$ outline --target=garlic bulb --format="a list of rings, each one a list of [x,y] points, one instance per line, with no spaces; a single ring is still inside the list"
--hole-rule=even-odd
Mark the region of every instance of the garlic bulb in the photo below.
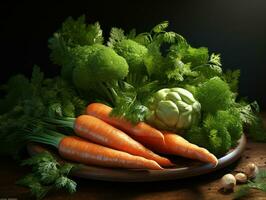
[[[247,172],[248,178],[255,178],[259,171],[257,166],[253,163],[249,163],[247,166]]]
[[[235,178],[238,184],[239,183],[243,183],[247,182],[247,178],[246,174],[242,173],[237,173],[235,176]]]
[[[225,191],[232,190],[233,190],[236,184],[236,180],[234,176],[231,174],[227,174],[223,176],[221,180],[221,186]]]

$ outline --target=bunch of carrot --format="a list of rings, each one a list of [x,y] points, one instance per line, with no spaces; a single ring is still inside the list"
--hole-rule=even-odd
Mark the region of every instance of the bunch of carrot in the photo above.
[[[216,166],[218,161],[215,156],[205,149],[190,143],[180,136],[173,133],[160,131],[143,122],[133,125],[124,119],[109,116],[113,108],[100,103],[93,103],[87,106],[86,113],[74,119],[68,119],[68,121],[60,120],[53,120],[52,122],[63,126],[72,128],[77,136],[67,136],[59,134],[47,134],[46,139],[38,142],[53,140],[52,145],[57,147],[60,155],[64,158],[74,161],[86,164],[108,167],[135,168],[159,170],[163,167],[169,167],[174,165],[170,160],[153,152],[176,155],[212,164]]]

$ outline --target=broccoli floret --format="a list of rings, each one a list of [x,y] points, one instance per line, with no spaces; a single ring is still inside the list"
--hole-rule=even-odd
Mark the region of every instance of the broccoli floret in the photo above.
[[[128,71],[128,64],[124,58],[116,54],[114,50],[109,47],[102,45],[94,45],[81,47],[78,50],[80,56],[75,58],[75,67],[73,71],[73,81],[77,88],[85,90],[85,91],[95,86],[95,84],[102,82],[107,82],[111,81],[122,80],[127,75]]]
[[[203,111],[211,113],[214,113],[219,110],[225,110],[229,108],[233,101],[233,93],[231,92],[229,87],[227,83],[222,80],[218,77],[214,77],[205,82],[197,88],[196,95],[196,99],[201,103],[202,109]]]
[[[144,59],[143,59],[147,52],[147,48],[144,46],[134,41],[129,39],[126,39],[119,42],[115,43],[114,48],[115,51],[121,56],[125,58],[129,66],[129,73],[147,74],[146,68],[144,64]]]

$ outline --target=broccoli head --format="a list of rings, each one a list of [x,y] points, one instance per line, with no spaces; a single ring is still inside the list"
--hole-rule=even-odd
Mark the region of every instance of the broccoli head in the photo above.
[[[89,46],[78,47],[77,51],[79,56],[75,56],[75,67],[73,70],[73,81],[77,88],[87,90],[92,87],[91,86],[95,87],[95,84],[102,82],[107,82],[121,80],[127,76],[128,72],[128,65],[125,59],[117,54],[114,50],[109,47],[103,46],[105,45],[96,44]]]
[[[134,41],[129,39],[126,39],[119,42],[115,43],[114,48],[115,51],[121,56],[125,58],[128,63],[129,67],[129,72],[132,73],[146,74],[146,67],[145,67],[143,59],[147,52],[147,48],[144,46]]]

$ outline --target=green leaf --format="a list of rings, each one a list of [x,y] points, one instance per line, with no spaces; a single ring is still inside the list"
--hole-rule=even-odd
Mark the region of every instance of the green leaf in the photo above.
[[[219,78],[217,77],[213,77],[205,82],[197,88],[196,97],[201,104],[202,108],[203,111],[207,112],[214,113],[219,110],[225,110],[229,108],[232,105],[233,101],[233,95],[227,83],[223,81]]]
[[[37,173],[38,173],[40,177],[40,181],[45,184],[50,184],[54,182],[59,176],[58,163],[56,162],[41,162],[43,163],[39,163],[37,167]]]
[[[26,160],[22,161],[21,165],[23,166],[27,165],[32,166],[30,165],[35,165],[42,162],[55,162],[55,161],[54,157],[48,152],[46,151],[41,153],[40,153]]]
[[[71,170],[72,169],[74,168],[74,165],[69,163],[66,163],[60,167],[60,173],[67,176]]]
[[[227,82],[231,90],[231,91],[236,92],[238,92],[238,87],[240,74],[240,70],[236,70],[232,71],[233,70],[228,70],[223,74],[222,79]]]
[[[265,178],[266,180],[266,169],[260,169],[258,174],[256,176],[254,180],[254,182],[259,182],[264,180]]]
[[[254,103],[241,105],[237,108],[239,110],[240,114],[240,118],[248,130],[247,133],[249,137],[255,141],[262,142],[266,142],[266,128],[260,115],[259,114],[259,107],[256,101]]]
[[[71,194],[75,192],[76,192],[76,190],[77,184],[73,181],[70,179],[64,176],[62,176],[58,178],[55,183],[55,187],[58,189],[65,189]]]
[[[77,186],[76,182],[72,181],[74,180],[68,179],[65,187],[68,192],[71,193],[71,194],[76,192],[76,188]]]
[[[220,54],[216,54],[212,53],[210,57],[209,63],[213,64],[214,65],[222,67],[220,66],[222,66],[221,61],[221,59]]]
[[[150,44],[152,39],[150,34],[148,33],[141,33],[137,35],[136,36],[136,37],[131,40],[133,40],[142,45],[146,46],[146,47]]]
[[[42,199],[47,193],[53,189],[66,189],[70,193],[75,192],[77,184],[72,180],[67,177],[70,171],[75,165],[67,163],[60,165],[52,155],[48,152],[44,152],[36,155],[22,162],[22,165],[29,165],[33,167],[33,172],[17,182],[19,184],[30,188],[32,195],[38,199]]]
[[[66,187],[68,180],[68,178],[64,176],[60,176],[60,177],[56,179],[55,184],[56,188],[58,189],[62,189],[62,188]]]
[[[239,199],[245,196],[249,193],[251,188],[247,185],[243,185],[241,186],[240,186],[236,192],[235,191],[233,199]]]
[[[66,41],[67,42],[67,46],[72,47],[79,45],[84,46],[84,45],[101,44],[103,43],[103,39],[102,32],[100,25],[97,21],[96,23],[87,25],[85,21],[85,15],[81,15],[77,20],[75,20],[71,17],[70,17],[63,22],[61,30],[58,31],[62,36],[65,42]]]
[[[29,187],[31,191],[31,194],[36,197],[37,200],[39,200],[43,199],[46,195],[51,189],[51,187],[45,186],[44,186],[41,184],[36,176],[32,174],[30,174],[24,177],[24,178],[17,181],[16,184],[21,185],[27,187]]]
[[[55,64],[57,64],[61,66],[63,66],[68,65],[66,64],[70,62],[70,49],[66,44],[66,43],[60,33],[54,33],[53,37],[51,37],[48,41],[48,47],[49,47],[51,51],[50,56],[51,61]],[[70,66],[69,64],[68,66]]]
[[[168,21],[164,21],[154,27],[152,30],[152,32],[157,33],[159,33],[163,31],[168,27],[169,23]]]
[[[126,39],[126,37],[124,33],[124,30],[119,28],[115,28],[115,27],[111,29],[109,40],[107,43],[107,45],[113,48],[115,44],[116,43],[121,41],[122,40]]]
[[[89,24],[87,28],[87,39],[89,44],[102,44],[104,39],[103,37],[101,28],[99,22],[97,22],[93,24]]]
[[[182,61],[185,63],[190,63],[192,69],[197,66],[203,65],[208,63],[209,58],[208,49],[206,47],[194,48],[189,46],[189,47],[182,57]]]

